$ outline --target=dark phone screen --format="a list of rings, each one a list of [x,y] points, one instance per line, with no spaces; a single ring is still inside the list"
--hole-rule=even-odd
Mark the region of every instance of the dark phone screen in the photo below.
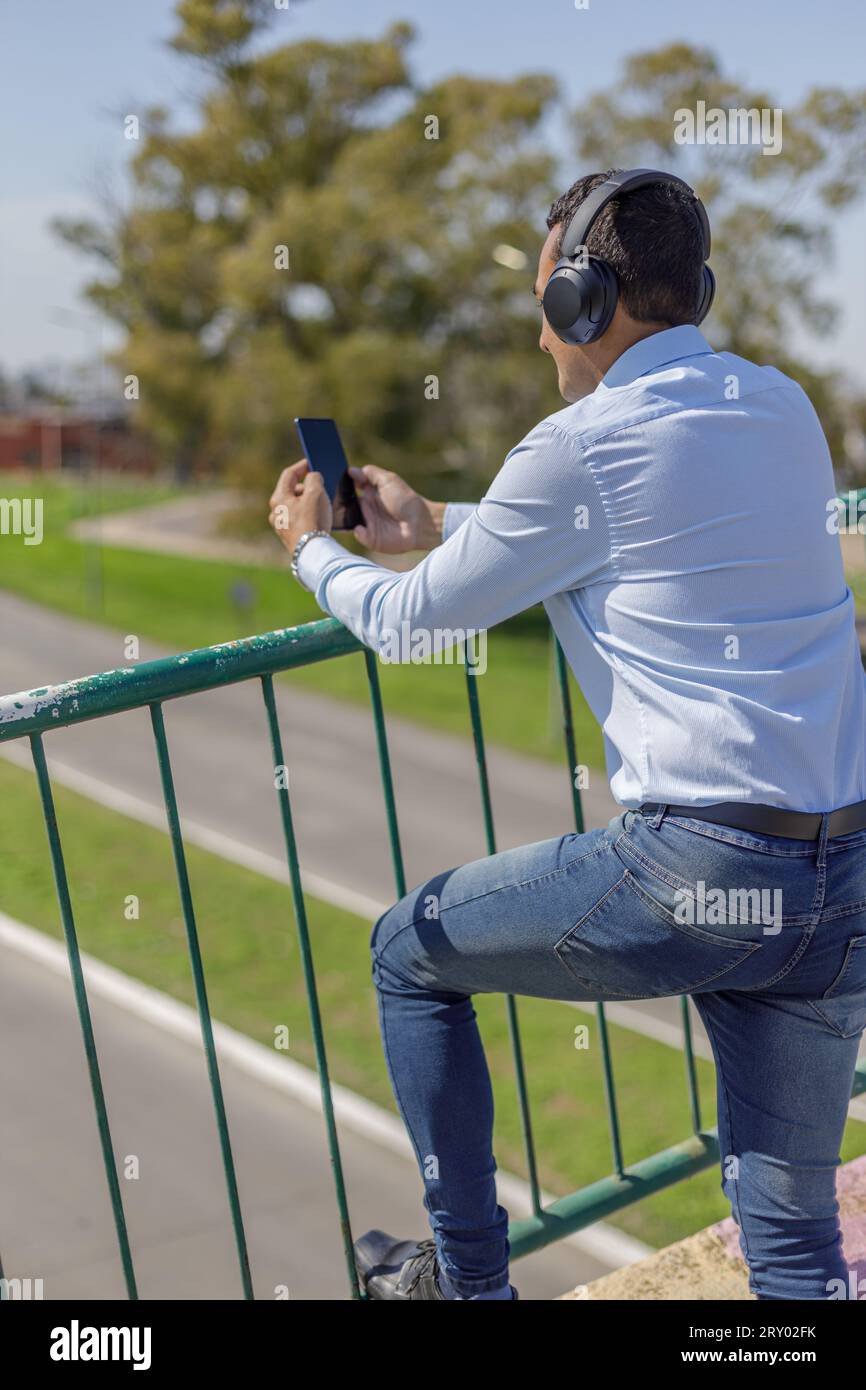
[[[297,418],[295,422],[304,453],[312,469],[321,473],[333,508],[333,530],[350,530],[364,521],[352,478],[348,472],[348,463],[334,419],[322,418]]]

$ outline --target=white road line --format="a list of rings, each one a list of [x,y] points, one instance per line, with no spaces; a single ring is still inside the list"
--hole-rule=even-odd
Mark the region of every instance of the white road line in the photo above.
[[[105,807],[167,834],[165,814],[161,808],[133,794],[51,757],[48,761],[51,779]],[[277,882],[289,884],[289,873],[285,860],[242,843],[230,836],[181,816],[182,833],[186,842]],[[375,922],[390,905],[304,870],[301,876],[305,891],[331,905]],[[32,772],[33,764],[29,749],[22,741],[0,745],[0,755],[15,765]]]
[[[82,952],[82,961],[88,992],[102,998],[184,1042],[200,1045],[199,1017],[192,1008]],[[220,1057],[248,1075],[316,1111],[321,1113],[321,1095],[316,1072],[265,1047],[223,1023],[213,1022],[214,1037]],[[401,1121],[381,1107],[338,1084],[331,1083],[336,1120],[348,1130],[378,1144],[415,1165],[410,1142]],[[651,1247],[601,1222],[563,1238],[567,1243],[613,1269],[635,1262],[654,1252]],[[0,912],[0,946],[14,950],[66,979],[71,978],[64,944]],[[500,1171],[496,1180],[500,1197],[516,1216],[529,1216],[532,1210],[529,1186],[516,1176]],[[555,1199],[548,1193],[541,1194],[545,1205]]]

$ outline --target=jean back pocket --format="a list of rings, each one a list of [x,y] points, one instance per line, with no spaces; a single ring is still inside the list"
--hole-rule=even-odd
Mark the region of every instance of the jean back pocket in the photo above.
[[[601,899],[555,945],[556,956],[586,990],[586,999],[652,998],[692,993],[716,983],[761,948],[758,941],[729,937],[677,920],[675,912],[647,892],[629,868]]]

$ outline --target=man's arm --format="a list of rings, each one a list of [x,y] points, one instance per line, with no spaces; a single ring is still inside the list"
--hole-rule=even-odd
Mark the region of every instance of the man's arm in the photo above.
[[[352,630],[367,645],[375,650],[405,630],[428,633],[432,651],[454,644],[454,630],[484,630],[558,592],[578,586],[603,570],[610,561],[610,542],[604,509],[593,477],[572,438],[548,422],[541,423],[510,454],[479,506],[455,511],[456,528],[411,571],[396,574],[365,558],[350,554],[334,537],[316,537],[303,546],[297,570],[303,583],[314,592],[321,607]]]
[[[442,504],[443,510],[440,524],[441,536],[442,541],[446,541],[473,513],[479,504],[474,503],[457,502]]]

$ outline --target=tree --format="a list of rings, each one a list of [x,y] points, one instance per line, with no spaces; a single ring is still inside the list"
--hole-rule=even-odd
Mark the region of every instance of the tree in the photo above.
[[[396,24],[378,42],[298,42],[250,54],[251,10],[243,5],[184,0],[175,46],[204,63],[208,79],[194,131],[174,132],[165,111],[149,110],[141,151],[132,163],[133,194],[129,208],[109,226],[61,225],[62,234],[111,268],[87,290],[92,300],[127,331],[117,365],[140,379],[140,420],[185,468],[213,459],[261,493],[298,450],[292,419],[297,415],[335,414],[358,462],[373,461],[457,489],[467,472],[491,473],[519,434],[557,403],[549,377],[531,365],[535,349],[529,258],[515,294],[515,273],[492,258],[499,242],[534,252],[540,211],[552,197],[554,164],[536,138],[539,124],[556,96],[555,84],[543,75],[500,83],[456,75],[424,91],[414,83],[408,64],[410,26]]]
[[[657,166],[679,173],[695,186],[709,211],[713,237],[712,261],[719,287],[707,330],[714,345],[760,362],[771,362],[803,384],[821,415],[841,480],[848,481],[859,472],[857,438],[866,405],[862,391],[838,373],[820,372],[790,346],[806,328],[820,337],[832,331],[838,310],[827,298],[822,268],[830,263],[834,241],[831,215],[863,196],[866,159],[866,90],[850,93],[833,89],[813,89],[796,107],[783,109],[781,151],[768,157],[755,144],[679,144],[676,137],[678,111],[708,110],[774,110],[778,105],[767,92],[747,89],[724,74],[711,51],[678,43],[627,58],[620,78],[610,90],[591,95],[572,114],[576,148],[582,166]]]
[[[586,100],[574,115],[579,168],[563,176],[542,140],[542,123],[561,99],[553,79],[540,73],[500,82],[456,74],[424,90],[410,69],[411,27],[398,23],[376,41],[262,43],[262,32],[273,10],[250,0],[180,0],[174,48],[203,73],[195,126],[178,131],[164,109],[147,111],[127,208],[98,223],[61,224],[61,234],[106,267],[87,290],[93,302],[127,331],[116,365],[140,382],[139,418],[182,473],[207,465],[246,485],[257,507],[279,468],[296,457],[295,415],[335,415],[355,460],[396,468],[433,493],[474,496],[524,430],[559,404],[553,381],[537,359],[537,312],[528,293],[547,205],[578,171],[653,162],[680,171],[698,187],[710,210],[719,293],[708,328],[713,343],[785,369],[803,383],[820,410],[843,481],[854,471],[866,410],[862,395],[836,374],[819,372],[790,347],[800,329],[829,333],[835,316],[819,274],[833,240],[823,217],[861,194],[866,117],[864,94],[818,89],[785,115],[783,150],[769,159],[751,146],[682,146],[674,138],[676,111],[697,106],[773,106],[768,94],[742,90],[707,51],[678,43],[627,59],[621,83]]]

